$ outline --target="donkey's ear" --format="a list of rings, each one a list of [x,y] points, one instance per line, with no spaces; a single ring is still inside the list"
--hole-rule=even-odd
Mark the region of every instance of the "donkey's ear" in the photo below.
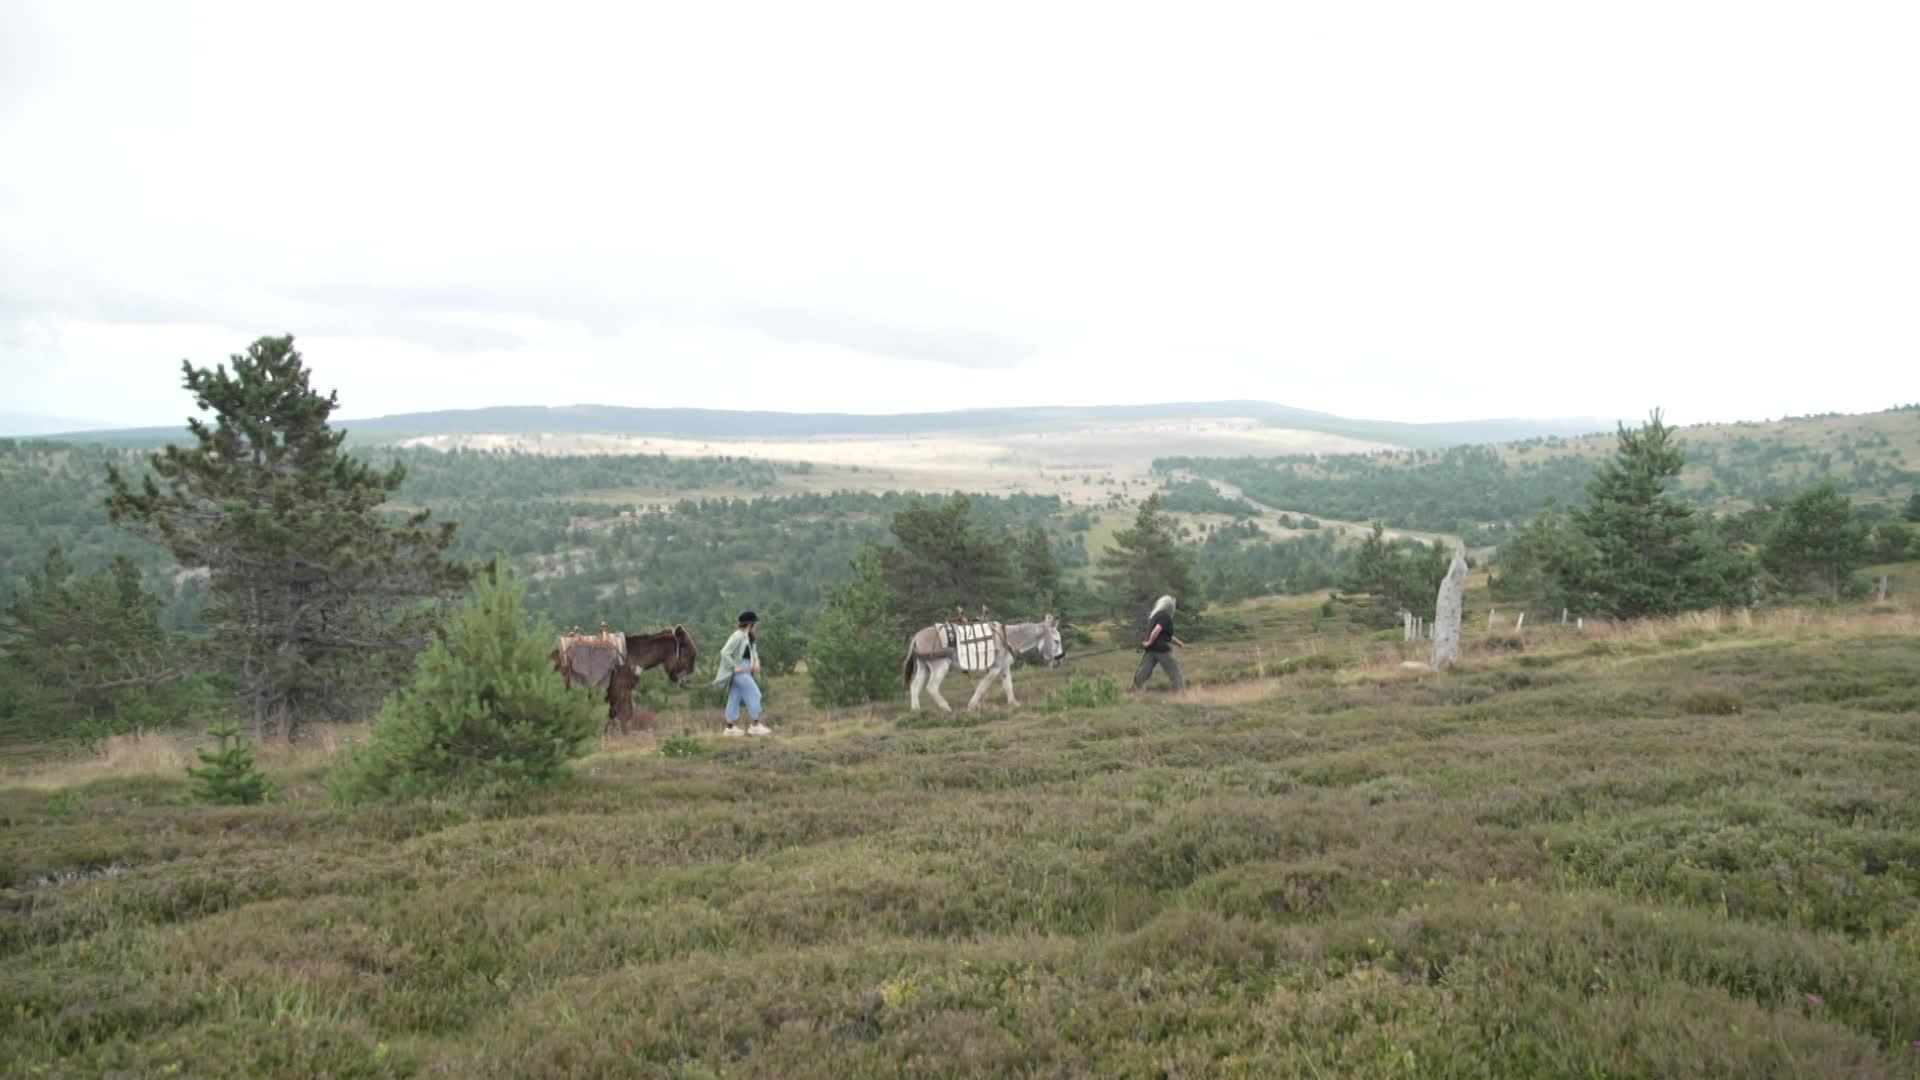
[[[1055,625],[1055,615],[1052,613],[1047,613],[1044,617],[1044,623],[1049,626]]]

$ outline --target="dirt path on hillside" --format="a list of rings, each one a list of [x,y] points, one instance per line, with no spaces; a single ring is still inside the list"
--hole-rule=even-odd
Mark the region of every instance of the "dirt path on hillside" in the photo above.
[[[1170,475],[1178,481],[1202,480],[1229,498],[1238,498],[1256,509],[1262,517],[1276,517],[1284,512],[1294,518],[1311,517],[1320,522],[1323,528],[1332,527],[1359,537],[1365,537],[1372,532],[1372,523],[1332,519],[1316,513],[1272,507],[1250,496],[1241,487],[1210,477],[1201,477],[1184,470],[1176,470]],[[1388,540],[1410,539],[1430,545],[1437,540],[1456,547],[1461,543],[1459,535],[1401,529],[1389,527],[1384,530],[1384,535]]]

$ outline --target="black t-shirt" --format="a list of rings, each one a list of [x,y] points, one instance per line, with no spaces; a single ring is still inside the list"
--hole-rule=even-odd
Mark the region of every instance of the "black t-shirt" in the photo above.
[[[1168,612],[1162,612],[1153,616],[1149,624],[1148,633],[1150,637],[1154,627],[1161,627],[1161,633],[1147,649],[1153,652],[1169,652],[1173,646],[1174,628],[1172,614]]]

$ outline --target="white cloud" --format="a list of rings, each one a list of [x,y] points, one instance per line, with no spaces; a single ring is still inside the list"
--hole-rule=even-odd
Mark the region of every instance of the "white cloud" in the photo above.
[[[1915,395],[1899,374],[1920,358],[1920,143],[1906,135],[1920,97],[1920,69],[1908,61],[1920,11],[1900,2],[1794,9],[1741,4],[1240,6],[978,5],[942,11],[911,5],[74,4],[9,4],[0,15],[0,362],[12,408],[142,423],[178,419],[177,361],[216,362],[261,334],[291,331],[348,415],[500,403],[609,403],[883,411],[972,405],[1251,397],[1382,418],[1638,413],[1655,404],[1684,420],[1880,407]]]

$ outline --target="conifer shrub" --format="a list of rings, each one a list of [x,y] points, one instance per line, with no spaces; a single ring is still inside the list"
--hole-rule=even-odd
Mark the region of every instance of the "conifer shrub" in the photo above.
[[[1118,687],[1111,678],[1104,676],[1090,680],[1075,674],[1070,678],[1065,686],[1049,692],[1038,708],[1044,712],[1058,712],[1073,708],[1091,708],[1118,703],[1120,696]]]
[[[410,682],[388,699],[377,718],[369,744],[357,751],[328,778],[334,793],[349,801],[429,795],[455,789],[552,781],[567,775],[567,762],[586,753],[601,723],[587,694],[567,689],[550,661],[555,631],[543,623],[530,625],[524,610],[526,584],[498,561],[475,584],[438,639],[418,659]]]
[[[207,733],[218,740],[216,748],[198,750],[201,767],[188,766],[185,770],[194,783],[186,798],[191,802],[219,805],[249,805],[267,801],[275,794],[275,786],[270,778],[256,770],[252,743],[243,738],[237,725],[229,723],[210,728]]]
[[[708,747],[697,738],[688,734],[677,734],[666,738],[661,743],[659,748],[662,755],[671,758],[683,758],[699,756],[708,752]]]
[[[827,605],[808,639],[809,698],[818,707],[846,707],[891,697],[902,685],[902,630],[893,612],[895,598],[886,578],[886,565],[877,548],[868,548],[855,562],[856,579],[830,591]]]

